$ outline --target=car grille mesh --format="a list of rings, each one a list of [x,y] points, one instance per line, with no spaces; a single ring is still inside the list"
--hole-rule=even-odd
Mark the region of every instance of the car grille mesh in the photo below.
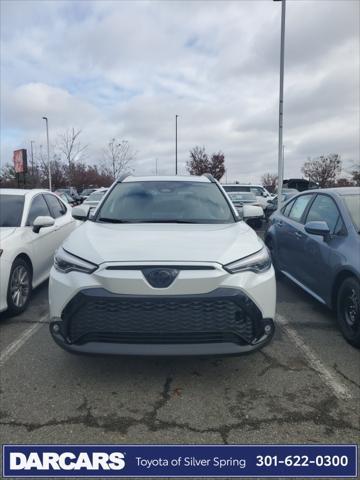
[[[151,297],[144,297],[112,295],[107,295],[103,298],[97,295],[89,295],[79,292],[66,308],[63,314],[63,319],[66,326],[65,336],[72,343],[83,343],[91,341],[102,341],[128,343],[198,343],[221,342],[248,343],[252,341],[255,335],[253,318],[235,297],[221,298],[213,298],[205,296]]]

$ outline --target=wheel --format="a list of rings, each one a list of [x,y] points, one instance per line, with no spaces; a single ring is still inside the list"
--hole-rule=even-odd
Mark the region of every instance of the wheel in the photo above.
[[[343,335],[348,342],[354,346],[360,348],[360,284],[358,280],[352,276],[343,281],[339,289],[337,299],[337,315],[338,323]]]
[[[29,302],[32,288],[32,276],[29,264],[21,258],[17,258],[14,262],[11,269],[8,288],[7,298],[8,310],[15,315],[19,314],[25,310]]]

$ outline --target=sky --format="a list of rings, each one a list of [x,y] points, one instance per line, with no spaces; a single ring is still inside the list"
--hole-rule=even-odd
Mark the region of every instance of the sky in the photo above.
[[[185,173],[190,149],[197,145],[204,146],[209,154],[221,150],[225,155],[226,181],[258,182],[263,172],[277,172],[280,33],[281,3],[270,0],[204,1],[141,0],[123,1],[1,0],[1,74],[0,83],[1,105],[1,164],[11,161],[13,149],[30,148],[30,140],[34,141],[35,153],[46,143],[44,115],[48,116],[51,148],[54,152],[59,137],[65,130],[73,127],[81,130],[81,141],[88,146],[85,161],[91,164],[101,163],[104,149],[111,138],[127,140],[137,153],[134,165],[135,174],[155,174],[156,162],[159,174],[173,174],[175,160],[175,115],[178,115],[178,156],[180,173]],[[346,173],[359,159],[360,142],[359,101],[359,0],[288,0],[286,15],[284,126],[285,178],[301,176],[301,166],[308,158],[330,153],[340,153]]]

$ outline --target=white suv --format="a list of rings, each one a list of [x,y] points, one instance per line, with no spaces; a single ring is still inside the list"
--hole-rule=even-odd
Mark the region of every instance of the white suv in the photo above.
[[[149,355],[184,355],[245,353],[263,347],[271,338],[274,331],[275,300],[276,294],[274,271],[267,250],[262,241],[248,225],[242,221],[220,184],[210,176],[194,177],[135,177],[129,176],[114,183],[93,215],[69,237],[58,251],[51,272],[49,290],[51,322],[50,331],[56,343],[65,349],[74,352]],[[82,206],[73,209],[73,217],[85,219],[87,215]]]
[[[268,208],[269,202],[273,197],[266,188],[261,185],[245,184],[223,184],[222,187],[228,192],[249,192],[253,193],[256,197],[258,205],[262,207],[264,211]]]

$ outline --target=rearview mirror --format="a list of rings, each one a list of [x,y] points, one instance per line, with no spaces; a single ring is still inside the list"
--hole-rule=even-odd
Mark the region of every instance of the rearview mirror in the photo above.
[[[324,237],[324,240],[330,233],[330,229],[326,221],[310,221],[305,224],[305,231],[310,234],[317,235]]]
[[[83,221],[87,220],[88,218],[90,208],[85,206],[74,206],[72,210],[72,217],[75,219]]]
[[[39,233],[40,229],[43,228],[53,226],[55,222],[54,218],[53,218],[49,216],[39,216],[37,217],[36,217],[33,223],[33,232],[35,233]]]

